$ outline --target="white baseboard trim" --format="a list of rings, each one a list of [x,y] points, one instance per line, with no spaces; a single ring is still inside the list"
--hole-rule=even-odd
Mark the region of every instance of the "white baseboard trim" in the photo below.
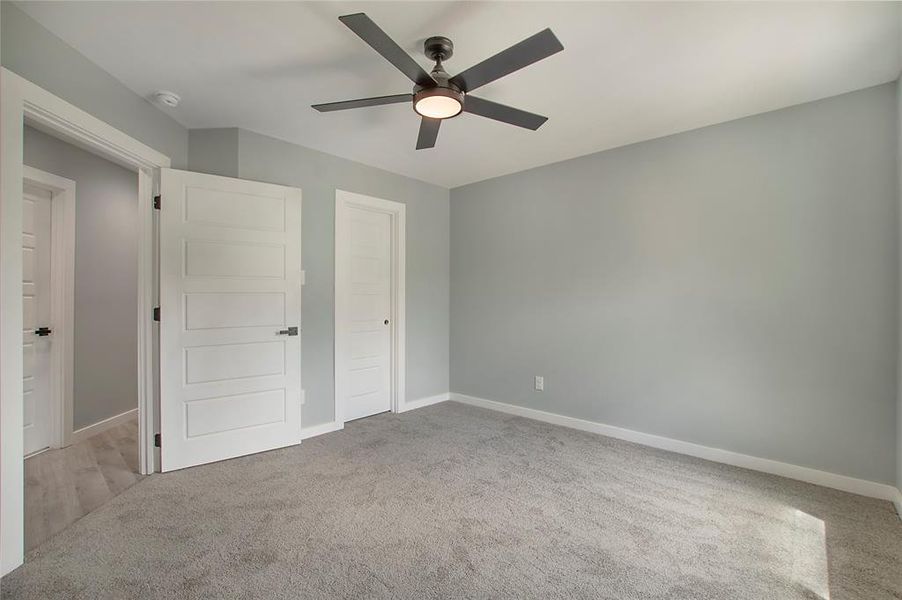
[[[344,423],[334,421],[308,427],[301,428],[301,440],[344,429]],[[401,413],[435,404],[449,400],[450,393],[441,394],[412,401],[405,403],[398,412]]]
[[[301,439],[303,440],[335,431],[342,430],[345,424],[335,421],[325,423],[308,427],[302,427],[301,432]]]
[[[898,517],[902,520],[902,490],[896,488],[895,492],[895,496],[893,500]]]
[[[130,420],[138,418],[138,408],[136,408],[108,418],[92,425],[73,431],[71,438],[71,444],[80,442],[111,428],[117,426]]]
[[[400,409],[398,412],[401,413],[425,407],[449,400],[450,396],[450,393],[446,392],[445,393],[406,402]]]
[[[865,496],[902,503],[898,489],[889,485],[827,472],[815,469],[747,455],[600,423],[495,401],[452,392],[450,396],[454,401],[562,426],[603,435],[660,449],[730,465],[768,473]]]

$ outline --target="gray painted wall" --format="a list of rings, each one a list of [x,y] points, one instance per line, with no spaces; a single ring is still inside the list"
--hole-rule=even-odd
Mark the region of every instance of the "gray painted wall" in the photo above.
[[[26,126],[24,149],[24,164],[76,181],[76,221],[74,363],[74,429],[78,429],[137,407],[137,174],[99,157]]]
[[[451,196],[451,390],[463,393],[880,482],[895,481],[896,425],[896,347],[898,308],[896,101],[894,83],[596,154],[454,189]],[[544,375],[546,392],[533,392],[533,375]]]
[[[335,189],[342,189],[405,203],[407,212],[406,269],[407,365],[407,400],[414,400],[448,392],[449,388],[449,190],[244,130],[239,130],[239,177],[298,187],[303,189],[302,261],[307,276],[302,298],[302,377],[307,399],[302,418],[305,427],[332,421],[334,417],[333,361],[334,343],[334,217]]]
[[[195,129],[189,130],[188,154],[188,170],[229,177],[238,177],[238,128],[211,128],[209,129]]]
[[[170,157],[173,167],[186,168],[188,153],[188,132],[181,125],[79,53],[8,1],[2,1],[0,5],[0,54],[3,66]]]

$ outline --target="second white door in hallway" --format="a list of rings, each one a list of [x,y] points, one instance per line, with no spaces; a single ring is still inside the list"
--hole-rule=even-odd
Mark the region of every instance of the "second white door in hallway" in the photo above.
[[[50,314],[51,252],[51,193],[25,185],[23,196],[22,260],[23,288],[23,396],[24,454],[28,455],[51,446],[52,440],[51,419],[52,415],[50,355],[52,339],[49,335]]]

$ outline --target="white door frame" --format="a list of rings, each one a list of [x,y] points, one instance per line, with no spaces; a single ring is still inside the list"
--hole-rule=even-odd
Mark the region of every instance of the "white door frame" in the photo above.
[[[138,366],[139,450],[141,473],[151,473],[157,464],[153,448],[156,378],[153,363],[155,329],[151,317],[157,294],[154,284],[155,250],[153,203],[154,176],[157,169],[170,166],[171,159],[3,67],[0,71],[0,316],[0,473],[0,577],[23,563],[24,550],[24,484],[21,332],[23,328],[22,301],[22,232],[23,130],[26,123],[107,158],[138,173],[139,238],[138,243]]]
[[[51,448],[67,447],[71,442],[73,427],[74,385],[74,294],[75,256],[76,182],[23,164],[23,182],[51,193],[51,227],[50,326],[53,332],[50,358]]]
[[[334,373],[335,421],[340,428],[345,422],[345,399],[347,391],[347,382],[344,377],[339,375],[347,372],[347,357],[349,348],[346,304],[343,300],[347,295],[348,236],[347,209],[351,207],[387,214],[391,217],[391,319],[394,324],[392,340],[391,410],[396,413],[404,411],[406,403],[406,318],[405,314],[406,276],[406,204],[336,189],[335,220],[335,262]]]

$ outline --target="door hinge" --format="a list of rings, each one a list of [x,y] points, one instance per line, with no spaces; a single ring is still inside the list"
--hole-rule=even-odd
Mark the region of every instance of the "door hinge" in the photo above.
[[[153,320],[157,322],[161,321],[160,320],[160,317],[161,311],[160,307],[154,307],[153,310]]]
[[[154,209],[159,210],[161,209],[161,195],[155,195],[153,199],[153,205]]]
[[[154,446],[158,448],[162,447],[161,446],[161,434],[159,433],[155,433],[154,438]]]

